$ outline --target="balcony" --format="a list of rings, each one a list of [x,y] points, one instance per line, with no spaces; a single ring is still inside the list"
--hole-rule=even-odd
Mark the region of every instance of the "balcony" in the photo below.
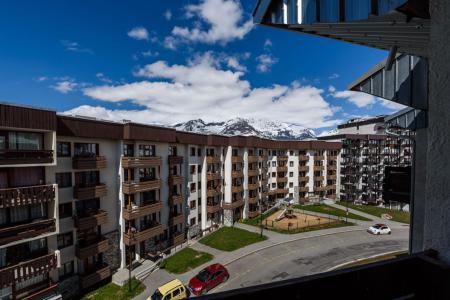
[[[232,156],[231,160],[233,164],[234,163],[243,163],[243,157],[241,156]]]
[[[288,180],[288,178],[284,176],[285,177],[277,177],[276,180],[277,182],[282,183],[286,183]]]
[[[58,290],[59,284],[54,282],[50,280],[50,281],[47,285],[47,287],[40,288],[39,290],[31,292],[31,293],[24,297],[20,299],[23,300],[30,300],[51,299],[57,299],[60,295]],[[26,287],[25,290],[27,289]]]
[[[83,230],[105,224],[108,222],[108,216],[106,211],[101,210],[97,210],[86,214],[82,216],[74,216],[74,226],[80,230]]]
[[[46,219],[44,220],[39,220],[32,222],[19,225],[12,225],[8,227],[0,229],[0,245],[3,245],[25,239],[37,237],[44,234],[51,233],[56,231],[56,219]]]
[[[125,168],[133,168],[159,166],[163,163],[161,157],[157,156],[152,156],[150,157],[122,157],[122,167]]]
[[[327,188],[327,190],[336,190],[336,184],[331,184],[333,185],[328,185]]]
[[[147,191],[160,189],[161,187],[161,181],[158,179],[154,179],[152,180],[145,181],[139,182],[123,182],[122,189],[123,189],[123,193],[128,194],[135,194],[135,193]]]
[[[111,271],[110,267],[106,264],[103,264],[93,269],[88,271],[87,273],[80,275],[80,281],[81,287],[82,289],[86,289],[110,277],[111,277]]]
[[[17,264],[6,268],[0,269],[0,288],[4,288],[16,284],[23,282],[37,276],[42,275],[46,275],[52,270],[57,269],[57,258],[56,254],[52,253],[52,254],[45,255],[38,258],[23,262]]]
[[[258,189],[259,186],[258,182],[254,182],[256,183],[248,183],[248,189],[250,190],[254,190]]]
[[[286,172],[288,171],[288,167],[286,166],[278,166],[277,168],[276,166],[276,171],[279,172]]]
[[[82,260],[83,259],[93,256],[100,253],[106,252],[110,247],[107,239],[103,238],[99,238],[86,244],[79,244],[76,248],[76,257],[77,257]]]
[[[106,168],[107,164],[106,158],[103,156],[90,156],[86,157],[82,156],[74,156],[72,160],[72,165],[73,169],[99,169]]]
[[[314,156],[314,160],[317,161],[322,161],[326,158],[322,155],[317,155],[319,156]]]
[[[324,180],[324,176],[314,176],[313,179],[315,181],[323,181]]]
[[[248,173],[248,175],[249,177],[258,176],[259,172],[257,169],[250,170],[249,168]]]
[[[169,157],[168,155],[168,161],[169,165],[183,164],[183,157],[181,156],[174,156],[170,155]]]
[[[244,177],[244,171],[243,173],[241,169],[240,171],[231,171],[231,177],[233,178],[237,178]]]
[[[175,215],[174,214],[170,214],[169,219],[169,223],[171,226],[179,224],[183,224],[185,221],[185,219],[184,214],[180,213],[179,213]]]
[[[220,172],[207,172],[207,180],[219,180],[221,179],[221,175]]]
[[[175,195],[176,194],[172,194],[170,195],[169,196],[169,203],[172,205],[182,204],[184,199],[184,198],[183,194],[179,194]]]
[[[309,187],[307,186],[303,186],[305,187],[299,187],[299,192],[309,192]]]
[[[221,209],[219,200],[218,202],[208,202],[207,205],[207,213],[211,213],[212,214],[217,212]]]
[[[154,213],[156,213],[162,210],[163,206],[162,202],[158,201],[158,202],[142,205],[144,206],[138,206],[132,207],[130,210],[128,207],[124,207],[123,210],[123,218],[126,220],[131,220],[136,219],[140,217]]]
[[[337,168],[337,166],[335,165],[328,165],[327,168],[327,170],[336,170]]]
[[[314,166],[313,169],[315,171],[323,171],[324,170],[324,166]]]
[[[130,246],[146,240],[164,233],[164,230],[162,225],[158,223],[153,223],[155,224],[149,224],[148,228],[142,229],[141,230],[134,233],[129,234],[128,232],[124,232],[123,237],[123,238],[125,245]]]
[[[206,163],[209,164],[213,164],[220,163],[221,161],[221,160],[220,156],[216,155],[212,155],[210,156],[206,156]]]
[[[243,191],[244,189],[243,185],[239,185],[241,186],[232,186],[232,193],[239,193]]]
[[[236,200],[231,203],[225,203],[225,201],[222,205],[223,209],[235,209],[244,205],[244,201],[243,199],[239,199],[237,200]]]
[[[299,161],[309,161],[309,156],[305,155],[299,155]]]
[[[45,185],[13,188],[0,189],[0,208],[4,208],[11,207],[50,202],[55,200],[55,189],[56,185],[51,184],[49,185]]]
[[[258,156],[253,155],[249,155],[247,158],[248,163],[253,163],[258,162]]]
[[[90,186],[75,186],[73,191],[73,195],[75,199],[82,200],[84,200],[103,197],[107,195],[107,186],[103,183],[97,183],[97,184]]]
[[[288,156],[286,155],[277,155],[277,161],[286,161],[288,160]]]
[[[268,155],[260,155],[259,157],[258,155],[259,161],[267,161],[268,159]]]
[[[325,191],[329,188],[327,186],[323,186],[317,187],[315,186],[313,189],[314,192],[318,192]]]
[[[309,166],[299,166],[299,172],[308,172],[309,170]]]
[[[285,194],[289,193],[289,189],[287,188],[277,188],[276,190],[276,194]]]
[[[303,176],[305,177],[301,177],[297,178],[299,179],[299,182],[308,182],[309,180],[309,176]]]
[[[183,232],[179,232],[172,234],[172,237],[170,238],[170,242],[172,246],[176,246],[180,245],[186,240],[185,236]]]
[[[248,217],[250,218],[254,218],[260,215],[259,211],[249,211],[248,213]]]
[[[258,198],[257,196],[251,197],[249,195],[248,202],[250,204],[257,204],[258,202]]]
[[[338,157],[336,156],[332,156],[328,155],[327,158],[328,161],[336,161]]]
[[[169,184],[172,185],[184,184],[184,178],[183,176],[175,175],[170,175],[169,178]]]
[[[207,191],[207,197],[215,197],[221,194],[221,192],[220,188],[208,188]]]
[[[46,164],[53,163],[53,150],[22,150],[2,149],[0,152],[0,165],[11,165],[34,164]]]
[[[337,178],[337,176],[335,175],[327,175],[327,180],[336,180]]]

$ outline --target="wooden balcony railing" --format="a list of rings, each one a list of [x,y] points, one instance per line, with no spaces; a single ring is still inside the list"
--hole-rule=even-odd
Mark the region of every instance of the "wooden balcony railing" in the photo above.
[[[315,181],[323,181],[324,180],[324,176],[314,176],[313,179]]]
[[[303,186],[305,187],[299,187],[299,192],[309,192],[309,187],[307,186]]]
[[[153,237],[161,234],[164,232],[163,228],[164,227],[160,224],[157,223],[152,226],[148,228],[130,234],[127,232],[124,233],[124,239],[123,237],[124,242],[127,246],[134,245],[142,241],[144,241]]]
[[[169,223],[171,226],[184,223],[185,219],[184,214],[180,213],[176,215],[170,215],[169,218]]]
[[[309,170],[309,166],[299,166],[299,172],[308,172]]]
[[[286,155],[280,155],[278,156],[277,157],[277,161],[287,161],[288,160],[288,156]]]
[[[48,299],[52,299],[53,296],[57,296],[59,294],[58,289],[59,284],[51,281],[46,288],[42,288],[30,294],[29,294],[23,298],[20,299],[23,300],[33,300]]]
[[[337,176],[335,175],[327,175],[327,179],[330,180],[336,180]]]
[[[308,182],[309,180],[309,176],[303,176],[305,177],[301,177],[297,178],[299,179],[299,182]]]
[[[305,155],[299,155],[299,161],[308,161],[309,160],[309,156]]]
[[[313,189],[314,192],[326,191],[328,189],[327,186],[324,186],[316,187],[316,185]]]
[[[239,178],[244,176],[242,169],[241,171],[232,171],[232,178]]]
[[[221,194],[221,192],[220,188],[208,188],[207,191],[207,197],[213,197],[217,196]]]
[[[323,171],[324,170],[324,166],[314,166],[313,169],[315,171]]]
[[[206,163],[211,164],[220,163],[221,161],[220,156],[216,155],[211,155],[213,156],[206,156]]]
[[[278,177],[277,176],[276,181],[282,183],[286,183],[288,180],[288,178],[284,176],[282,177]]]
[[[232,193],[238,193],[243,191],[244,189],[243,185],[239,185],[241,186],[232,186]]]
[[[170,244],[173,246],[181,245],[186,239],[184,234],[183,232],[179,232],[175,234],[170,238]]]
[[[253,163],[258,162],[258,156],[253,155],[249,155],[247,158],[248,163]]]
[[[13,242],[25,239],[37,237],[44,234],[54,232],[56,231],[56,219],[46,219],[44,220],[40,220],[24,224],[18,225],[12,225],[12,226],[0,229],[0,245],[4,245]]]
[[[72,160],[72,165],[73,169],[99,169],[106,168],[107,166],[107,162],[106,157],[102,156],[94,156],[90,157],[78,156],[74,156]]]
[[[248,176],[250,177],[254,176],[258,176],[259,172],[257,169],[251,170],[249,168],[248,172]]]
[[[31,164],[44,164],[53,163],[53,150],[18,150],[2,149],[0,152],[0,165],[8,165]]]
[[[153,156],[151,157],[122,157],[122,167],[125,168],[133,168],[146,167],[159,166],[163,163],[161,157],[157,156]]]
[[[170,175],[169,178],[169,185],[175,185],[184,184],[184,177],[179,175]]]
[[[74,226],[80,230],[83,230],[105,224],[108,222],[108,217],[107,212],[102,210],[98,210],[98,211],[93,212],[84,216],[75,216],[73,217],[74,221]]]
[[[288,167],[286,166],[278,166],[277,168],[276,166],[276,171],[279,172],[286,172],[288,171]]]
[[[145,205],[144,206],[140,206],[132,207],[130,210],[128,207],[124,207],[123,210],[123,218],[126,220],[131,220],[136,219],[140,217],[161,211],[163,207],[163,203],[160,201],[154,203]]]
[[[259,183],[257,182],[253,183],[248,183],[248,189],[250,190],[254,190],[258,189],[259,185]]]
[[[176,194],[170,194],[169,197],[169,201],[170,205],[173,205],[182,204],[184,199],[184,195],[182,194],[174,195]]]
[[[276,191],[277,194],[285,194],[289,193],[289,189],[287,188],[277,188]]]
[[[171,165],[182,164],[183,162],[183,157],[181,156],[168,156],[168,161],[169,165]]]
[[[337,160],[337,156],[327,156],[327,160],[329,161],[334,160],[334,161]]]
[[[220,172],[207,172],[207,180],[219,180],[221,179],[221,175]]]
[[[111,277],[111,270],[109,265],[105,264],[104,264],[86,274],[80,275],[80,281],[81,287],[82,289],[86,289],[110,277]]]
[[[76,248],[76,257],[77,257],[82,260],[83,259],[93,256],[100,253],[106,252],[110,247],[108,240],[104,238],[100,238],[87,245],[77,245]]]
[[[316,161],[320,161],[325,159],[326,158],[322,155],[316,155],[318,156],[314,156],[314,160]]]
[[[241,156],[232,156],[232,163],[242,163],[243,161],[243,157]]]
[[[244,200],[242,199],[238,199],[240,200],[237,200],[231,203],[226,203],[225,201],[222,205],[223,209],[234,209],[240,207],[244,205]]]
[[[88,186],[87,187],[83,186],[75,186],[73,190],[73,194],[74,198],[80,200],[84,200],[103,197],[107,195],[107,186],[103,183],[97,183],[96,185]]]
[[[327,168],[327,170],[336,170],[337,168],[337,166],[335,165],[328,165]]]
[[[221,209],[220,202],[208,202],[207,205],[207,213],[215,213],[219,211]]]
[[[45,185],[13,188],[0,189],[0,208],[4,208],[11,207],[50,202],[55,200],[55,184],[48,184],[50,185]]]
[[[6,288],[19,283],[40,275],[47,275],[51,270],[56,269],[57,265],[57,256],[53,253],[44,256],[17,264],[0,270],[0,288]]]
[[[147,191],[159,189],[161,188],[161,182],[159,179],[155,179],[153,180],[138,182],[130,181],[132,182],[123,182],[122,189],[123,189],[123,193],[128,194],[135,194],[135,193]]]
[[[253,204],[257,204],[258,202],[258,198],[257,196],[251,197],[249,195],[248,202],[248,203]]]

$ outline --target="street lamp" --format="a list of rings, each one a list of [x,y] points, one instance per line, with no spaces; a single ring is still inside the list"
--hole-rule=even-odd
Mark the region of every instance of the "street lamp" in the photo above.
[[[263,235],[263,224],[262,209],[262,199],[259,199],[259,205],[260,221],[260,236],[262,239]]]

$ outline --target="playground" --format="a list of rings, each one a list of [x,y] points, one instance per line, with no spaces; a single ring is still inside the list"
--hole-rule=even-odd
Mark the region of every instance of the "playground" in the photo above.
[[[263,221],[263,225],[269,229],[273,229],[283,231],[296,231],[304,229],[311,227],[329,224],[338,223],[336,220],[297,212],[294,211],[292,207],[288,207],[283,209],[278,210],[269,216]]]

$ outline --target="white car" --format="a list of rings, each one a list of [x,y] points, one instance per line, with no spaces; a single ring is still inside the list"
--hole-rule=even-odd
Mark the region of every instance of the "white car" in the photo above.
[[[372,234],[376,235],[387,234],[391,234],[391,230],[387,225],[383,224],[376,224],[370,227],[369,227],[367,231]]]

